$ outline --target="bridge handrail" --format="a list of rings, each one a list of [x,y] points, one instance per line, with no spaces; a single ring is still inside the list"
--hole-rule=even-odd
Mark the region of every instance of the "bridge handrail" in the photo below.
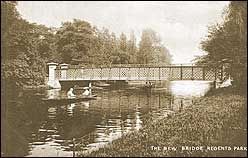
[[[184,67],[190,67],[194,66],[199,67],[207,67],[207,65],[203,65],[189,64],[119,64],[103,65],[86,65],[80,64],[82,65],[68,65],[68,69],[73,69],[90,68],[145,68],[162,67],[160,68],[165,67],[181,67],[179,66]],[[59,65],[56,69],[60,69]]]

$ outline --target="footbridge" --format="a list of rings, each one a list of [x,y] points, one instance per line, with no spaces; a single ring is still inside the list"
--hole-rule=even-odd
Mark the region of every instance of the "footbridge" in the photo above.
[[[177,80],[203,80],[210,81],[223,80],[223,70],[220,68],[212,68],[204,66],[194,65],[185,65],[181,64],[177,65],[122,65],[100,66],[87,66],[73,65],[52,63],[48,63],[48,70],[49,68],[48,77],[48,84],[52,87],[58,87],[59,81],[83,81],[81,80],[90,81],[104,81],[113,80],[118,81],[116,80],[123,81],[155,81],[166,80],[170,81]]]

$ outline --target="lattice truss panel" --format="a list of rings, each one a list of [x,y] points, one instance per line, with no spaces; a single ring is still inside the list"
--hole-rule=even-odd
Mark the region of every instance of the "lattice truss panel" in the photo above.
[[[111,68],[110,71],[110,79],[113,80],[119,80],[119,68]]]
[[[181,74],[181,68],[180,67],[176,68],[178,67],[172,67],[170,71],[170,80],[180,80]]]
[[[82,77],[82,79],[87,80],[89,80],[93,78],[93,70],[89,68],[90,69],[85,68],[87,69],[83,68],[85,69],[81,69]]]
[[[71,80],[81,79],[82,78],[82,74],[81,69],[67,69],[66,74],[66,79]]]
[[[154,68],[138,68],[134,67],[132,68],[81,68],[75,69],[77,68],[72,68],[65,70],[55,70],[55,76],[57,79],[76,80],[182,80],[192,80],[190,79],[197,80],[214,80],[217,78],[221,79],[221,70],[216,71],[213,69],[209,69],[201,67],[164,67],[158,68],[160,67]],[[225,76],[225,74],[222,75]]]
[[[182,80],[191,80],[193,77],[192,68],[190,67],[183,67],[182,70]]]
[[[148,76],[149,78],[148,73],[148,69],[146,68],[139,68],[140,74],[140,80],[148,80]]]
[[[120,68],[120,79],[123,80],[128,80],[130,73],[129,72],[129,68]]]
[[[148,79],[151,80],[159,80],[160,77],[159,74],[160,76],[159,72],[159,68],[148,68],[149,76],[148,74]]]
[[[102,68],[102,80],[109,80],[110,78],[110,68]]]
[[[170,77],[170,68],[160,68],[160,79],[163,80],[168,80]]]
[[[61,77],[61,71],[59,70],[55,70],[55,79],[60,79]]]
[[[93,74],[94,75],[92,79],[93,80],[101,80],[102,78],[102,72],[100,68],[94,68],[93,70],[92,68]]]
[[[214,70],[209,69],[205,69],[205,80],[215,80],[215,74]]]
[[[193,79],[196,80],[203,80],[203,68],[193,68]]]
[[[139,68],[130,68],[130,71],[129,69],[130,72],[129,71],[130,74],[129,80],[138,80],[139,78],[139,73],[140,75],[139,70]]]

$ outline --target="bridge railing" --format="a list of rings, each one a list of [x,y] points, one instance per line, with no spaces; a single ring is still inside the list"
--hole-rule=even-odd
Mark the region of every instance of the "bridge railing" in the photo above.
[[[65,69],[56,69],[56,78],[60,80],[211,80],[213,81],[221,77],[220,73],[216,70],[211,69],[203,66],[188,66],[184,65],[184,66],[169,65],[157,67],[149,65],[144,65],[148,67],[136,67],[132,65],[132,68],[129,64],[129,67],[95,67],[97,68],[91,67],[70,67],[70,66]]]
[[[156,80],[205,80],[216,81],[218,80],[223,81],[226,75],[223,69],[218,67],[207,67],[203,65],[176,64],[172,65],[159,65],[151,64],[147,65],[137,64],[132,64],[105,66],[99,66],[79,65],[74,65],[51,63],[47,63],[49,70],[48,80],[47,84],[54,88],[59,88],[59,81],[82,80],[143,80],[147,81]]]
[[[185,64],[119,64],[103,65],[82,65],[84,64],[76,65],[68,65],[68,68],[72,69],[85,68],[133,68],[131,67],[141,68],[158,67],[168,67],[177,66],[175,67],[181,66],[186,67],[191,66],[189,67],[194,66],[198,66],[194,64],[183,63]],[[204,65],[197,65],[200,67],[207,67]],[[58,65],[57,69],[61,69]]]

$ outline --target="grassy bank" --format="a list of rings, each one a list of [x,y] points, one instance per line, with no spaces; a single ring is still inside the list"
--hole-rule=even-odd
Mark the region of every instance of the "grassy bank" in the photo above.
[[[150,157],[167,156],[242,156],[246,156],[248,151],[233,151],[234,146],[247,146],[247,113],[246,96],[240,94],[236,94],[231,88],[224,89],[210,92],[207,96],[201,98],[195,101],[193,105],[176,114],[172,117],[163,119],[158,121],[151,120],[138,132],[131,133],[119,139],[114,141],[109,145],[104,148],[102,148],[87,155],[83,154],[78,156],[87,156],[96,157],[105,156],[105,157],[112,156],[120,157],[118,156],[146,156]],[[198,151],[186,150],[181,150],[182,146],[204,146],[202,150]],[[216,151],[214,147],[212,150],[205,150],[207,146],[222,146],[223,148]],[[177,147],[176,151],[168,150],[163,150],[163,147]],[[154,150],[151,146],[160,147],[161,150]],[[228,147],[232,147],[229,152]],[[224,147],[227,150],[223,150]]]

